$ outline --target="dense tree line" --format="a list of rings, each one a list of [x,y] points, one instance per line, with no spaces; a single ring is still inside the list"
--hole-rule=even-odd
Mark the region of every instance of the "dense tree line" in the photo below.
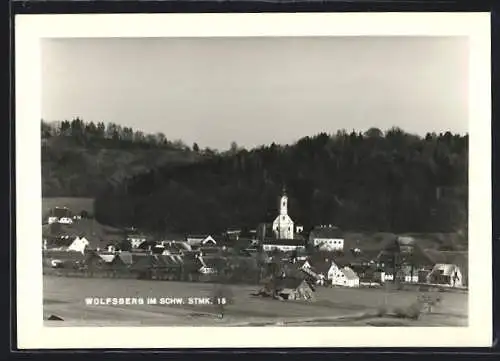
[[[170,164],[190,162],[205,156],[211,156],[216,153],[210,149],[203,151],[193,151],[180,140],[169,141],[163,133],[148,134],[112,123],[105,124],[101,123],[85,122],[77,117],[71,121],[54,122],[50,123],[41,120],[42,155],[42,193],[44,197],[95,197],[106,189],[107,185],[120,183],[131,175],[143,173],[150,169]]]
[[[113,123],[95,122],[86,122],[77,117],[70,121],[66,120],[59,122],[47,122],[42,120],[41,127],[42,139],[47,139],[55,137],[70,137],[76,140],[81,144],[86,145],[104,146],[108,148],[113,147],[120,147],[127,148],[134,147],[146,149],[162,147],[163,148],[182,150],[187,150],[190,148],[180,140],[171,141],[166,138],[165,134],[159,132],[155,134],[146,134],[141,131],[135,130],[130,127],[123,126]]]
[[[296,222],[305,225],[306,229],[318,224],[334,224],[344,229],[397,232],[452,232],[467,228],[468,201],[468,137],[450,133],[428,134],[424,137],[409,134],[396,127],[385,132],[374,128],[363,133],[341,131],[331,135],[323,133],[312,137],[304,137],[294,144],[283,146],[273,144],[250,150],[233,148],[230,154],[212,156],[200,162],[151,169],[147,174],[137,175],[124,182],[109,186],[104,194],[96,199],[96,215],[102,222],[117,225],[133,225],[153,230],[181,232],[218,232],[229,227],[255,227],[259,222],[271,222],[277,214],[277,201],[285,185],[289,198],[289,213]]]

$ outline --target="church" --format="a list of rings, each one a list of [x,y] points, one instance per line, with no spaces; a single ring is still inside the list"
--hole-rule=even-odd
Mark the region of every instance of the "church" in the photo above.
[[[285,189],[280,200],[280,212],[274,221],[272,228],[276,239],[294,239],[294,223],[288,214],[288,198],[286,194]]]

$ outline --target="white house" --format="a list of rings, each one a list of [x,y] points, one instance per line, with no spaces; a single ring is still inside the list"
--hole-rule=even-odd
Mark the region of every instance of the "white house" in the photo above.
[[[276,239],[294,239],[294,223],[288,214],[287,206],[288,204],[288,198],[283,190],[283,194],[280,200],[280,214],[276,218],[273,223],[272,228]]]
[[[80,252],[83,254],[85,250],[85,248],[89,246],[90,243],[89,242],[85,237],[79,238],[81,237],[77,237],[70,245],[67,249],[69,251],[75,251]]]
[[[335,227],[331,225],[321,225],[323,226],[316,227],[310,232],[309,239],[310,244],[322,250],[331,251],[342,251],[344,248],[344,239],[342,233],[339,228]]]
[[[460,269],[457,265],[451,264],[436,264],[433,268],[431,272],[427,276],[427,283],[447,285],[453,287],[463,287],[463,277],[462,273]]]
[[[335,285],[349,287],[359,287],[359,278],[356,274],[351,268],[347,267],[340,268],[336,264],[332,262],[330,269],[328,270],[327,279],[332,283],[330,284]]]

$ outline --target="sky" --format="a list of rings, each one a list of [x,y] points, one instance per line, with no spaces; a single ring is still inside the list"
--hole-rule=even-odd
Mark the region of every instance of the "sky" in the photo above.
[[[409,133],[443,132],[466,133],[468,129],[468,38],[456,37],[267,37],[263,38],[146,38],[44,39],[42,46],[42,118],[47,121],[70,120],[77,116],[87,121],[112,122],[149,133],[163,132],[169,140],[182,139],[188,146],[196,142],[201,146],[227,150],[233,141],[247,148],[271,143],[290,144],[305,136],[326,132],[333,133],[340,129],[363,131],[375,127],[386,130],[396,125]]]

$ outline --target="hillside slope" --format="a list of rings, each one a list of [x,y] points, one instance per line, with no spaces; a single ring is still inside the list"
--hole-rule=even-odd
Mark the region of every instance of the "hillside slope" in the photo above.
[[[113,143],[102,142],[98,145],[81,142],[72,137],[58,136],[42,140],[42,193],[44,197],[88,197],[93,198],[105,190],[108,186],[119,184],[127,178],[159,167],[178,164],[190,163],[195,161],[199,158],[197,154],[187,150],[160,148],[142,149],[138,147],[126,146],[120,147]]]
[[[295,222],[304,225],[306,229],[319,224],[334,224],[343,229],[374,232],[419,233],[466,232],[468,208],[468,137],[447,133],[438,135],[430,134],[423,138],[408,134],[399,129],[393,129],[384,134],[380,132],[324,134],[303,138],[293,145],[279,146],[274,144],[249,151],[243,150],[231,156],[217,156],[205,161],[173,167],[159,167],[112,188],[95,201],[96,215],[102,222],[118,225],[132,224],[149,229],[185,232],[219,232],[229,227],[255,228],[259,222],[271,222],[277,215],[278,200],[284,186],[289,197],[289,213]]]

